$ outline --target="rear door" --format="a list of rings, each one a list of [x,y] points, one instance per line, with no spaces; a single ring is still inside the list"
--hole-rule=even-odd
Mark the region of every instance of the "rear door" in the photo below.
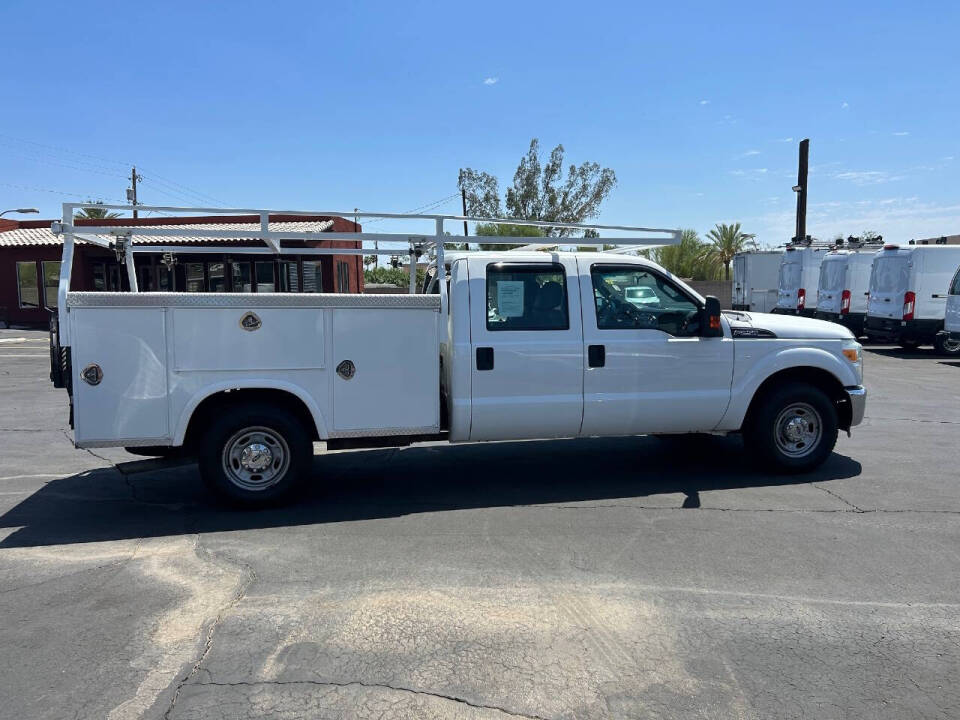
[[[777,306],[782,309],[797,310],[797,292],[800,287],[802,271],[800,253],[795,251],[785,251],[779,270],[778,291],[778,299]]]
[[[833,313],[839,313],[841,308],[841,298],[843,290],[846,289],[846,280],[849,255],[828,255],[821,263],[818,296],[818,310]]]
[[[484,258],[469,258],[471,348],[472,352],[471,440],[573,437],[579,433],[583,408],[583,349],[576,259],[544,254],[544,260],[533,262],[492,262]]]
[[[908,289],[910,253],[897,250],[881,251],[874,260],[870,284],[868,304],[868,312],[869,316],[898,320],[902,318],[904,294]]]

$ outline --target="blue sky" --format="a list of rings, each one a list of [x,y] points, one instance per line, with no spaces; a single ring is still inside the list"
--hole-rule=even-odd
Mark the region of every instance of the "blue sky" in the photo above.
[[[798,141],[812,139],[808,230],[821,238],[873,229],[895,240],[960,232],[960,44],[958,3],[416,3],[63,3],[5,0],[0,15],[4,32],[0,50],[0,209],[32,204],[52,218],[63,200],[124,198],[126,163],[135,162],[145,177],[140,200],[158,204],[211,203],[234,206],[405,211],[449,197],[436,211],[458,212],[456,180],[459,167],[486,169],[507,185],[532,136],[547,150],[564,143],[568,162],[594,160],[615,170],[620,181],[600,213],[602,222],[710,229],[716,222],[740,221],[765,244],[780,244],[792,236]]]

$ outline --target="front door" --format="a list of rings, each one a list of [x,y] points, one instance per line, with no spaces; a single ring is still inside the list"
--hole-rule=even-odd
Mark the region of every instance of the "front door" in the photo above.
[[[583,309],[585,374],[584,379],[584,414],[581,435],[628,435],[655,432],[690,432],[711,430],[720,422],[729,402],[733,368],[733,342],[727,329],[725,337],[699,337],[700,304],[667,276],[650,267],[638,264],[592,263],[581,261],[581,301]]]
[[[578,275],[575,259],[544,254],[543,262],[492,262],[483,258],[470,258],[468,268],[469,274],[472,359],[472,410],[470,440],[574,437],[579,433],[583,406],[583,364]]]

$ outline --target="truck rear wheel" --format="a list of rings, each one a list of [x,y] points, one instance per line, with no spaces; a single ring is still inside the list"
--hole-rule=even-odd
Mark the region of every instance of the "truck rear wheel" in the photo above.
[[[218,416],[198,443],[198,462],[202,477],[213,492],[235,505],[253,507],[274,504],[289,495],[309,473],[312,459],[312,443],[306,430],[298,419],[284,410],[266,405],[251,404],[231,408]]]
[[[812,385],[794,382],[775,388],[756,399],[744,428],[744,435],[747,446],[764,465],[781,472],[798,473],[810,471],[822,464],[831,453],[835,445],[838,432],[838,417],[834,405],[823,391]]]

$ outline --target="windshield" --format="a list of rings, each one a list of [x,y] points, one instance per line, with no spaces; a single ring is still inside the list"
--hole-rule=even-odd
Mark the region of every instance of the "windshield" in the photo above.
[[[801,266],[799,262],[785,262],[780,265],[779,280],[779,285],[780,289],[791,289],[800,287],[801,277]]]
[[[906,257],[889,256],[876,258],[873,265],[871,281],[871,292],[886,293],[897,293],[905,290],[908,282],[908,262]]]
[[[821,266],[820,279],[820,288],[829,291],[833,291],[842,290],[845,277],[846,261],[842,258],[836,259],[825,259]]]

